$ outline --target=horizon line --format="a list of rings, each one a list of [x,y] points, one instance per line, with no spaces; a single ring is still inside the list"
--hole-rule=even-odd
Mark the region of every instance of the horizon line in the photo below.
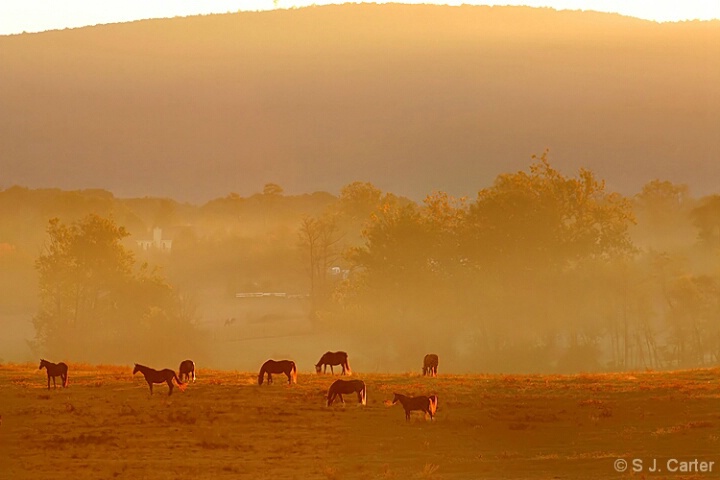
[[[82,23],[60,27],[52,27],[44,29],[17,30],[0,32],[0,37],[63,31],[114,25],[119,25],[147,21],[180,19],[221,15],[233,15],[243,13],[263,13],[279,11],[287,11],[326,7],[372,5],[376,6],[387,5],[404,5],[409,7],[418,6],[431,6],[457,8],[461,7],[498,8],[526,8],[536,10],[552,10],[556,12],[569,12],[612,15],[660,24],[675,24],[697,22],[711,22],[720,21],[720,17],[716,17],[704,19],[696,18],[682,18],[670,20],[662,20],[652,19],[615,11],[605,11],[589,9],[558,8],[550,6],[516,5],[507,4],[501,5],[486,5],[466,4],[456,5],[428,3],[424,4],[412,4],[399,1],[382,3],[366,2],[336,4],[332,3],[317,5],[282,7],[276,7],[268,9],[239,9],[234,11],[218,12],[203,12],[184,15],[140,17],[107,22],[91,23]]]

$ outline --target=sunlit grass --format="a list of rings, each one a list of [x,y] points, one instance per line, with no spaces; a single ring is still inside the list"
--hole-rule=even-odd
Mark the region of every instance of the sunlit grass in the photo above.
[[[142,376],[132,376],[132,366],[70,364],[70,388],[47,388],[46,373],[33,364],[0,364],[0,413],[3,422],[0,434],[14,461],[8,474],[14,479],[54,478],[60,472],[73,472],[74,480],[97,478],[165,478],[169,479],[254,478],[290,479],[415,478],[450,479],[479,478],[550,478],[554,473],[569,478],[617,478],[612,466],[612,458],[636,456],[661,457],[691,455],[718,462],[720,369],[583,375],[443,375],[431,379],[414,372],[400,375],[355,373],[368,385],[368,406],[359,405],[354,395],[345,396],[346,403],[325,407],[327,388],[337,376],[300,373],[297,385],[287,385],[282,377],[273,385],[257,386],[257,373],[203,369],[198,381],[168,397],[166,385],[157,385],[152,397]],[[401,406],[389,404],[394,392],[410,395],[438,395],[439,403],[435,422],[415,412],[407,423]],[[47,463],[44,452],[50,447],[63,453]]]

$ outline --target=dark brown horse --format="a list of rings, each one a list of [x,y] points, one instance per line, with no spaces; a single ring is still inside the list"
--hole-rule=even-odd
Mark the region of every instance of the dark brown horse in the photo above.
[[[288,379],[288,384],[297,383],[297,369],[294,361],[286,360],[276,361],[274,360],[268,360],[261,367],[258,377],[258,384],[262,386],[265,375],[267,374],[267,380],[268,384],[273,384],[272,374],[277,374],[284,373]]]
[[[343,351],[332,352],[328,351],[320,358],[319,362],[315,365],[316,371],[319,374],[323,369],[323,373],[326,373],[327,366],[330,366],[331,370],[331,374],[334,374],[333,366],[341,365],[342,369],[342,375],[351,375],[351,370],[348,361],[348,354]]]
[[[437,376],[438,362],[438,356],[435,354],[427,354],[424,358],[422,371],[423,375],[427,375],[435,377]]]
[[[358,401],[361,405],[366,405],[367,388],[364,382],[360,380],[336,380],[330,387],[327,394],[327,406],[330,407],[337,396],[343,404],[345,403],[342,394],[348,394],[357,393]]]
[[[193,361],[188,359],[181,362],[179,369],[178,375],[180,380],[183,381],[189,382],[190,378],[194,384],[196,378],[196,372],[195,365]]]
[[[138,364],[136,363],[132,374],[135,375],[138,371],[142,373],[149,387],[151,395],[153,394],[153,384],[167,383],[169,390],[168,397],[172,394],[174,386],[173,383],[173,379],[177,384],[178,388],[182,391],[186,390],[187,384],[180,381],[180,380],[172,369],[156,370],[146,366]]]
[[[406,421],[410,421],[410,411],[418,410],[430,415],[431,421],[437,409],[438,398],[437,395],[412,397],[408,397],[400,394],[394,393],[394,397],[392,403],[394,405],[399,401],[402,405],[405,411]]]
[[[68,367],[65,363],[61,362],[57,364],[41,359],[39,366],[39,370],[46,368],[48,380],[48,389],[50,389],[50,380],[52,376],[53,387],[56,388],[56,382],[55,378],[60,377],[63,383],[62,384],[63,388],[68,387]]]

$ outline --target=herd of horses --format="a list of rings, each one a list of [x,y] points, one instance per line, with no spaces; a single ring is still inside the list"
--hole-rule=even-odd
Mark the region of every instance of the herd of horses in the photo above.
[[[139,364],[134,364],[133,375],[139,372],[143,375],[148,385],[151,396],[153,392],[153,385],[165,383],[169,386],[168,396],[172,395],[175,384],[183,392],[190,381],[195,382],[196,378],[195,363],[191,360],[185,360],[180,364],[178,375],[171,369],[158,370]],[[358,403],[363,405],[367,404],[367,387],[363,380],[346,380],[338,379],[332,383],[327,392],[327,407],[331,406],[337,397],[344,404],[343,394],[357,394]],[[408,422],[412,411],[420,411],[433,418],[437,409],[438,401],[437,395],[410,397],[395,392],[391,405],[399,402],[403,407]],[[297,366],[293,360],[267,360],[261,367],[258,377],[258,385],[262,385],[266,377],[268,385],[273,383],[272,374],[285,374],[289,385],[297,382]],[[341,366],[342,370],[341,375],[350,375],[351,371],[347,353],[342,351],[327,352],[323,355],[315,366],[316,374],[325,373],[329,365],[334,376],[333,366]],[[41,359],[39,369],[46,368],[48,380],[47,385],[50,390],[50,379],[56,389],[55,377],[60,377],[64,388],[68,386],[68,366],[61,362],[57,364]],[[437,377],[438,356],[434,354],[427,354],[423,360],[422,375]]]

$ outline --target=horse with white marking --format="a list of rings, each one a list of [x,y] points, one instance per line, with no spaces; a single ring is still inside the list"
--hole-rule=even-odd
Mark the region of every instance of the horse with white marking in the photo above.
[[[438,399],[437,395],[426,396],[410,397],[401,394],[395,393],[392,403],[393,405],[400,402],[405,411],[406,421],[410,421],[410,411],[421,411],[430,415],[431,421],[437,409]]]
[[[363,405],[366,405],[367,399],[367,389],[365,383],[360,380],[336,380],[330,387],[327,394],[327,406],[330,407],[337,396],[343,404],[344,402],[342,395],[355,393],[357,394],[358,402]]]

